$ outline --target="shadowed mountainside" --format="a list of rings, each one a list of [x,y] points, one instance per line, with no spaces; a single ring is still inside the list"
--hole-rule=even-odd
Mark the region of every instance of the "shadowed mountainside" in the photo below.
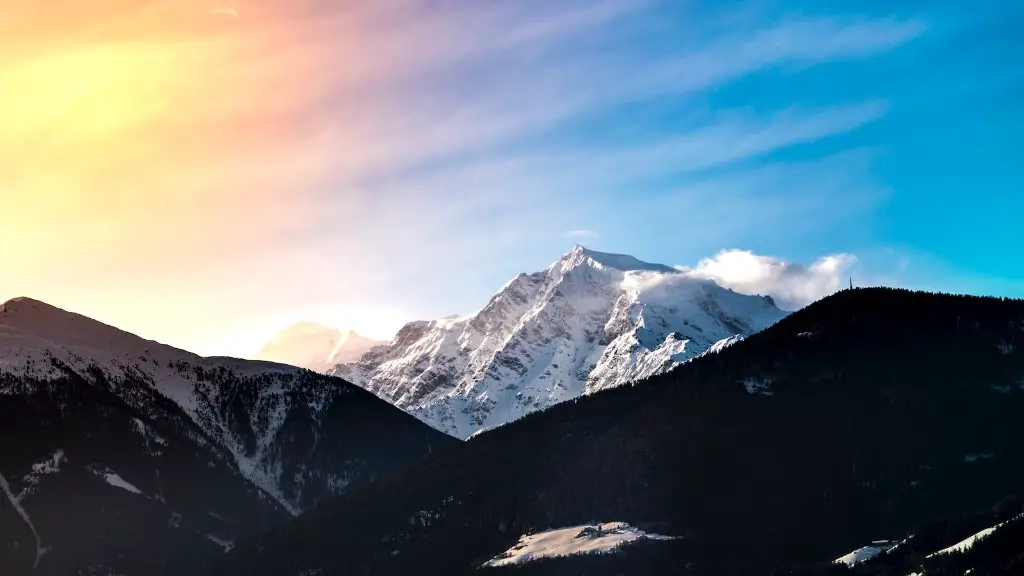
[[[288,366],[223,358],[205,358],[146,340],[82,316],[22,297],[0,305],[0,573],[8,575],[126,574],[193,574],[206,560],[318,503],[461,443],[427,426],[365,390],[344,381]]]
[[[208,574],[407,574],[428,566],[434,573],[468,573],[516,543],[521,535],[551,528],[617,520],[679,540],[645,543],[623,551],[636,561],[624,564],[616,554],[588,561],[578,570],[567,565],[562,574],[752,574],[842,555],[865,541],[902,536],[924,519],[976,509],[1017,491],[1024,479],[1024,352],[1024,302],[882,289],[846,290],[800,311],[747,340],[640,383],[563,403],[473,439],[464,446],[346,495],[237,548],[209,567]]]

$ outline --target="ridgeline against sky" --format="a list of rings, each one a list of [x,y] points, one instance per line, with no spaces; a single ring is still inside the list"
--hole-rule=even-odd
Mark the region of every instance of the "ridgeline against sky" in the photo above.
[[[407,320],[470,312],[464,303],[483,301],[516,272],[540,269],[574,243],[666,263],[719,269],[745,290],[769,292],[793,273],[810,275],[825,293],[840,288],[855,265],[858,285],[889,284],[954,291],[1024,296],[1024,268],[1018,254],[1021,111],[1024,6],[1012,1],[987,4],[984,12],[959,2],[844,2],[788,8],[756,2],[712,6],[653,0],[478,2],[300,0],[274,3],[240,0],[219,6],[196,0],[88,0],[44,8],[40,2],[14,2],[0,17],[0,199],[0,301],[23,294],[98,317],[145,336],[203,353],[246,354],[293,320],[310,320],[384,339]]]

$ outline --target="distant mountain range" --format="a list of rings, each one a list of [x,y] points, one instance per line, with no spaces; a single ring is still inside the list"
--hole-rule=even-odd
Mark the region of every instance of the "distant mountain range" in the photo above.
[[[990,574],[1011,575],[1021,563],[1011,544],[1021,525],[1016,521],[997,530],[990,545],[1011,553],[1001,556],[933,560],[924,558],[1021,512],[1011,509],[976,522],[954,520],[1021,491],[1024,471],[1024,301],[928,294],[886,289],[845,290],[797,312],[741,342],[642,381],[564,402],[471,439],[465,445],[334,500],[272,532],[237,546],[206,569],[208,575],[404,575],[428,571],[439,574],[685,574],[710,576],[843,573],[848,568],[833,561],[874,542],[920,538],[913,552],[887,567],[865,563],[862,574],[934,574]],[[584,554],[498,567],[513,558],[543,557],[544,548]],[[628,542],[611,554],[589,555],[584,551],[608,549],[614,541]],[[943,519],[948,529],[926,530],[926,522]]]
[[[777,322],[786,315],[768,296],[743,295],[665,265],[647,263],[630,256],[602,253],[577,246],[544,271],[516,276],[475,314],[406,324],[389,344],[372,348],[356,362],[338,364],[329,373],[358,384],[442,431],[462,439],[578,396],[636,381],[669,370],[710,350],[720,349]]]
[[[196,356],[31,299],[19,298],[0,304],[0,572],[5,575],[129,574],[193,574],[209,557],[349,489],[403,468],[412,462],[455,446],[458,442],[347,382],[281,364]]]
[[[283,330],[262,348],[256,355],[256,359],[281,363],[308,369],[320,373],[324,373],[336,365],[358,361],[370,348],[387,343],[363,337],[353,331],[342,332],[313,322],[299,322]]]
[[[298,576],[440,574],[684,574],[714,576],[860,574],[866,576],[1019,574],[1023,504],[1012,498],[1024,483],[1024,302],[876,289],[845,290],[794,313],[780,310],[769,297],[743,295],[668,267],[577,247],[543,272],[518,275],[475,315],[409,324],[391,341],[329,370],[361,384],[275,362],[199,357],[25,297],[0,304],[0,573],[7,575],[195,575]],[[289,331],[266,351],[302,361],[336,358],[356,338],[306,323]]]

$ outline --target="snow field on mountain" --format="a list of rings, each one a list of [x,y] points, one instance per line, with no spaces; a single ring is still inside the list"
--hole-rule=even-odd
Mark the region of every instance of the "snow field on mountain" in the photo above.
[[[614,552],[619,546],[640,540],[670,540],[674,537],[650,534],[622,522],[612,522],[592,525],[586,525],[550,530],[522,536],[517,544],[502,554],[485,563],[482,567],[493,567],[526,563],[537,559],[567,556],[577,554],[601,554]]]

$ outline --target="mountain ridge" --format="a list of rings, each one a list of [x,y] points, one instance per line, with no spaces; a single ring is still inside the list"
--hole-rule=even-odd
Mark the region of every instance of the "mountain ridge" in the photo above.
[[[8,345],[15,339],[25,340],[31,337],[47,340],[47,336],[64,335],[63,342],[53,342],[54,344],[75,345],[87,346],[96,346],[93,335],[116,331],[126,339],[135,339],[143,343],[164,346],[153,340],[149,340],[137,335],[78,313],[72,312],[30,297],[20,296],[6,301],[0,304],[0,328],[6,329],[0,335]],[[177,349],[184,355],[199,356],[188,351]]]
[[[571,250],[561,257],[559,261],[566,260],[573,261],[582,258],[588,258],[601,265],[623,271],[649,271],[673,273],[679,272],[679,270],[666,265],[642,261],[630,255],[604,252],[589,249],[581,244],[577,244]]]
[[[667,266],[644,262],[630,256],[597,252],[578,245],[540,272],[518,274],[472,315],[406,323],[388,345],[371,349],[358,362],[337,365],[328,372],[363,386],[442,431],[463,439],[519,416],[599,390],[624,384],[673,368],[713,347],[765,328],[786,315],[770,298],[741,294]]]
[[[524,573],[597,576],[627,573],[714,575],[766,574],[804,562],[830,561],[868,541],[901,536],[932,515],[952,515],[986,506],[1018,490],[1024,479],[1024,448],[1015,439],[1024,433],[1024,353],[1014,344],[1024,338],[1024,301],[914,293],[887,289],[845,290],[799,311],[743,341],[632,386],[614,388],[530,414],[466,443],[463,447],[328,503],[312,516],[300,518],[274,534],[255,539],[211,565],[206,573],[263,575],[311,570],[318,574],[403,574],[425,564],[440,573],[469,574],[506,551],[526,534],[599,522],[624,522],[648,533],[679,537],[627,549],[618,555],[563,559]]]
[[[288,365],[223,357],[204,357],[139,337],[93,319],[28,298],[18,298],[0,307],[0,434],[24,439],[0,452],[0,505],[0,531],[0,572],[21,575],[38,563],[41,574],[61,575],[88,568],[102,573],[193,573],[200,559],[344,492],[458,443],[368,392],[345,381]],[[75,502],[69,508],[99,541],[70,532],[60,502]],[[35,555],[27,556],[26,537],[37,542]],[[217,515],[214,524],[206,517],[207,509]],[[55,469],[40,477],[35,469]]]

